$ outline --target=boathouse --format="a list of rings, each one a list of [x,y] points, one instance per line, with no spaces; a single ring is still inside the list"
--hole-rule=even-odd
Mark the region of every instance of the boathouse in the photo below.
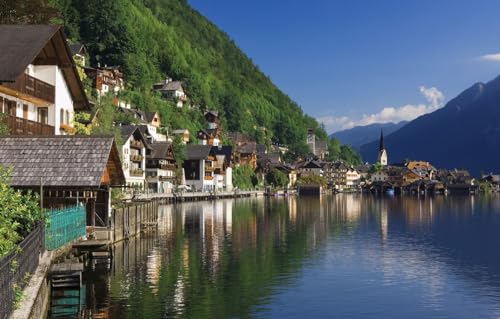
[[[34,137],[20,136],[0,137],[0,165],[11,169],[11,187],[22,190],[30,190],[42,195],[41,200],[43,208],[56,209],[71,206],[78,203],[85,205],[87,212],[87,226],[108,226],[111,204],[110,187],[124,185],[125,180],[117,147],[113,137],[69,136],[38,136]]]

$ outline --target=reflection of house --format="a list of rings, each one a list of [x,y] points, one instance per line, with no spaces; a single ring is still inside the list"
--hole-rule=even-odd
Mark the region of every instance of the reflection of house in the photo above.
[[[164,82],[157,83],[153,85],[153,89],[161,93],[164,98],[173,99],[176,101],[176,107],[182,108],[187,100],[187,96],[184,91],[181,81],[174,81],[170,78],[168,76]]]
[[[123,168],[127,186],[137,188],[143,189],[145,185],[145,176],[146,160],[145,156],[146,154],[147,142],[140,130],[138,126],[130,125],[120,127],[123,144],[122,150]]]
[[[146,176],[148,187],[152,192],[161,193],[169,193],[172,191],[175,181],[175,174],[176,166],[175,157],[173,151],[171,142],[159,142],[157,143],[149,144],[149,148],[146,152]]]
[[[201,190],[211,190],[225,188],[232,188],[232,173],[230,167],[231,156],[232,148],[229,146],[215,147],[208,145],[187,145],[186,150],[186,159],[183,166],[185,171],[186,184],[192,186],[196,189]]]
[[[2,46],[0,57],[0,111],[7,114],[7,124],[12,135],[57,135],[72,134],[74,130],[72,124],[75,111],[90,110],[89,104],[64,35],[61,27],[49,25],[0,25],[0,42]]]
[[[0,165],[12,168],[11,180],[10,185],[18,189],[40,192],[41,184],[43,185],[43,202],[44,208],[60,208],[74,205],[78,201],[87,206],[87,225],[94,225],[96,220],[94,212],[99,216],[98,221],[103,220],[106,227],[111,206],[109,186],[123,185],[125,181],[116,144],[113,137],[50,136],[52,137],[8,137],[0,138]]]

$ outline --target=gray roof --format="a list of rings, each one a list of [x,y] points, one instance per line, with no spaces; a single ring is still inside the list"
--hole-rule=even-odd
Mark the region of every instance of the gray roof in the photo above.
[[[207,158],[210,153],[212,146],[210,145],[199,145],[191,144],[186,146],[186,160],[198,160]]]
[[[61,27],[53,25],[0,25],[0,41],[1,45],[0,62],[0,82],[15,82],[19,76],[23,74],[27,66],[31,63],[38,63],[43,64],[53,60],[57,61],[49,64],[57,63],[60,67],[73,99],[76,110],[90,110],[90,106],[83,87],[79,77],[68,45]]]
[[[147,139],[141,131],[141,127],[137,125],[123,125],[125,126],[120,126],[120,133],[123,140],[122,142],[124,143],[133,135],[137,140],[141,140],[146,148],[149,148]]]
[[[158,142],[149,145],[151,149],[151,153],[148,157],[152,159],[163,159],[167,158],[167,155],[170,148],[172,144],[169,142]]]
[[[166,83],[164,82],[157,83],[153,86],[155,87],[160,91],[178,91],[176,90],[183,91],[182,84],[182,82],[180,81],[170,81]]]
[[[69,47],[71,51],[72,55],[80,54],[82,51],[84,55],[85,54],[87,53],[86,50],[85,46],[83,44],[76,42],[78,43],[69,44]]]
[[[59,26],[49,25],[0,25],[0,42],[2,45],[2,51],[0,55],[0,82],[14,82],[19,75],[24,72],[25,68],[31,63],[59,29]]]
[[[251,154],[256,153],[256,143],[254,142],[246,142],[236,147],[237,151],[242,154]]]
[[[12,168],[11,179],[11,185],[18,187],[35,187],[40,185],[41,178],[43,180],[43,185],[49,187],[99,187],[106,166],[111,177],[111,184],[123,184],[125,180],[115,142],[113,137],[49,136],[51,137],[8,137],[0,138],[0,165]]]

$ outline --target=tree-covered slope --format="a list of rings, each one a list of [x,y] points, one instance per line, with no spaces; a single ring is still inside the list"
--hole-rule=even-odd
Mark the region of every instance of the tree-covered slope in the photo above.
[[[82,42],[87,46],[93,62],[110,65],[120,65],[123,69],[129,87],[144,92],[149,91],[153,83],[163,80],[166,75],[184,81],[187,93],[192,103],[203,108],[216,109],[221,112],[223,123],[226,129],[244,132],[263,140],[261,127],[266,128],[268,136],[274,142],[296,146],[305,142],[306,131],[308,127],[316,128],[318,137],[325,138],[326,134],[314,119],[304,113],[299,106],[273,84],[236,45],[228,36],[182,0],[117,0],[111,1],[89,0],[85,1],[73,0],[54,0],[59,9],[69,38]]]

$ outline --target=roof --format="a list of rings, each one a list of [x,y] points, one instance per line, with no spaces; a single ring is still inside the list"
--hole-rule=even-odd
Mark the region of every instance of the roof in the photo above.
[[[186,160],[198,160],[207,158],[210,153],[212,146],[210,145],[199,145],[191,144],[186,146]]]
[[[257,144],[256,147],[256,152],[259,153],[265,153],[267,152],[267,148],[265,144]]]
[[[180,81],[170,81],[168,82],[162,82],[154,84],[154,87],[161,91],[183,91],[182,84],[182,82]]]
[[[79,54],[83,52],[83,54],[87,54],[87,52],[86,48],[83,44],[76,42],[78,43],[70,44],[69,43],[69,47],[72,55],[74,55]]]
[[[323,152],[327,151],[327,141],[325,140],[318,140],[316,141],[315,142],[315,150],[318,151],[323,151]]]
[[[140,126],[134,125],[123,125],[125,126],[120,126],[120,133],[123,140],[122,142],[125,143],[133,134],[136,139],[141,140],[146,148],[149,148],[148,143],[145,137],[141,131],[141,130]]]
[[[61,187],[88,187],[95,188],[101,186],[101,180],[107,167],[112,185],[123,185],[125,181],[117,148],[113,137],[65,136],[44,136],[42,137],[8,137],[0,138],[0,165],[12,168],[11,185],[17,187],[35,187],[40,185],[41,179],[44,186]]]
[[[150,143],[151,153],[148,157],[152,159],[165,159],[167,156],[168,152],[171,147],[172,143],[168,142],[159,142],[151,144]]]
[[[208,111],[204,113],[205,118],[207,115],[213,115],[214,117],[218,117],[218,112],[216,111]]]
[[[254,142],[247,142],[235,147],[240,154],[251,154],[256,153],[256,143]]]
[[[91,110],[82,84],[78,75],[72,55],[61,27],[53,25],[0,25],[0,42],[2,45],[2,52],[0,55],[0,82],[16,82],[17,78],[24,73],[29,64],[47,64],[51,65],[56,64],[60,67],[73,99],[76,110]]]

